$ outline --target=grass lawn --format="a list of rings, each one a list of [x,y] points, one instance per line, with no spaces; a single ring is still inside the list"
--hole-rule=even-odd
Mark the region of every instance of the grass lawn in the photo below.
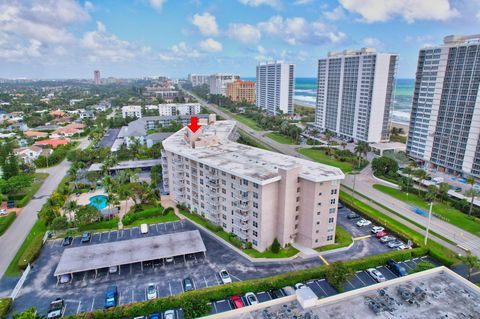
[[[347,162],[341,162],[327,156],[324,151],[316,149],[304,148],[302,148],[297,151],[303,155],[304,155],[317,162],[324,164],[333,166],[339,168],[345,173],[350,173],[352,170],[352,164],[351,164]]]
[[[433,206],[433,212],[438,215],[439,215],[448,220],[448,222],[471,233],[480,237],[480,220],[477,218],[471,217],[452,207],[447,204],[436,202]],[[405,192],[387,186],[376,184],[373,187],[378,190],[409,204],[413,205],[428,212],[429,206],[426,201],[414,194],[410,194],[407,196]]]
[[[5,273],[6,276],[17,276],[21,275],[22,271],[18,266],[18,262],[20,258],[29,245],[31,244],[35,237],[44,235],[46,231],[46,226],[42,221],[38,220],[34,225],[14,257],[7,269]]]
[[[16,213],[14,212],[12,212],[8,214],[8,215],[0,217],[0,236],[4,234],[5,232],[13,222],[16,218]]]
[[[272,151],[272,149],[268,146],[257,140],[251,137],[241,130],[238,130],[240,137],[237,141],[239,143],[247,145],[252,146],[263,149]]]
[[[321,252],[340,248],[349,246],[352,242],[353,244],[353,239],[351,235],[347,231],[337,224],[336,229],[335,239],[335,243],[317,248],[315,249],[319,252]]]
[[[47,173],[36,173],[35,172],[34,177],[38,179],[43,179],[43,180],[47,178],[50,175]]]
[[[238,121],[257,131],[261,131],[262,129],[254,120],[249,118],[245,116],[240,114],[236,114],[232,113],[233,117]]]
[[[356,199],[352,198],[352,196],[341,190],[340,194],[340,198],[345,205],[349,206],[363,215],[368,218],[374,219],[374,222],[387,228],[398,235],[409,238],[417,245],[423,245],[424,238],[424,234],[421,234],[409,228],[398,221],[380,212],[368,205]],[[454,263],[458,262],[455,253],[444,247],[431,239],[428,239],[427,246],[430,255],[434,258],[450,266]]]
[[[265,135],[269,138],[279,143],[284,144],[296,145],[297,143],[296,141],[287,136],[277,132],[272,132]]]
[[[299,251],[293,247],[290,246],[280,250],[278,253],[274,253],[268,250],[260,252],[252,248],[250,249],[243,249],[239,248],[245,253],[252,257],[257,258],[283,258],[290,257],[296,255]],[[223,230],[214,231],[212,228],[212,224],[197,214],[186,212],[181,212],[184,216],[196,223],[205,227],[210,230],[218,236],[224,240],[234,245],[234,244],[230,239],[230,234],[229,234]]]
[[[179,218],[173,213],[168,213],[168,214],[164,216],[160,216],[143,219],[140,219],[135,221],[131,224],[124,227],[127,228],[134,227],[138,226],[142,224],[152,224],[170,222],[179,220]]]

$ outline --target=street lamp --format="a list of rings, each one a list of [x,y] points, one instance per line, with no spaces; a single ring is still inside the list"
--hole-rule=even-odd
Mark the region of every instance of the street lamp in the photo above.
[[[432,214],[433,200],[430,200],[429,213],[428,218],[428,222],[427,224],[425,237],[424,241],[424,245],[427,245],[427,243],[429,232],[430,227],[431,219]]]

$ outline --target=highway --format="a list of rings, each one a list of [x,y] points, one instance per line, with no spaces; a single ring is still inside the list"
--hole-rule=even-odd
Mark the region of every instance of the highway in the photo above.
[[[4,234],[0,238],[0,250],[1,254],[0,263],[0,277],[3,276],[11,261],[14,257],[33,226],[37,220],[37,215],[40,210],[65,176],[71,166],[71,162],[64,160],[58,165],[38,171],[49,173],[49,175],[30,202],[25,206],[12,224]],[[80,142],[79,148],[84,149],[88,146],[90,142],[87,138],[82,138]]]
[[[409,219],[421,225],[426,226],[427,222],[427,218],[414,212],[411,206],[373,188],[373,184],[382,183],[374,178],[369,165],[369,167],[356,176],[356,191],[374,200],[384,206],[389,207]],[[454,242],[458,247],[469,250],[475,255],[480,257],[480,238],[464,230],[438,218],[432,217],[430,229],[434,232]],[[251,137],[267,145],[277,151],[287,155],[309,159],[297,152],[295,146],[278,143],[263,135],[263,133],[254,130],[242,123],[237,121],[239,128]],[[209,103],[188,91],[183,91],[189,94],[196,98],[204,107],[226,119],[235,120],[232,116],[215,105]],[[353,185],[353,175],[346,174],[346,179],[341,183],[351,188]],[[430,237],[435,240],[435,235]]]

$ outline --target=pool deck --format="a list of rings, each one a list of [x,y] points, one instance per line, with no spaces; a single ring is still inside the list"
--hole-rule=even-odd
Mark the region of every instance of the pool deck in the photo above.
[[[99,189],[92,192],[83,193],[78,196],[75,194],[70,195],[69,200],[70,201],[75,201],[78,205],[82,206],[90,204],[90,198],[94,196],[101,195],[103,195],[108,196],[103,189]]]

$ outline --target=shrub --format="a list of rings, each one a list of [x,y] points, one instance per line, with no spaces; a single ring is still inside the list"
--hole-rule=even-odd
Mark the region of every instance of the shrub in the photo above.
[[[242,241],[237,238],[234,234],[230,234],[229,237],[229,242],[233,245],[238,248],[242,248],[243,246]]]
[[[275,238],[270,248],[271,252],[276,254],[277,252],[278,254],[281,248],[281,246],[278,240],[276,239],[278,238]]]
[[[380,176],[388,176],[393,177],[397,176],[398,166],[398,164],[394,159],[384,156],[380,157],[379,157],[372,160],[372,169],[375,175]]]
[[[116,229],[118,226],[118,217],[114,217],[114,218],[106,220],[103,220],[98,222],[85,225],[78,227],[79,232],[80,231],[92,230],[105,229]]]
[[[163,214],[163,215],[167,215],[171,213],[174,213],[174,208],[170,207],[168,207],[164,209]]]
[[[417,264],[416,264],[415,268],[409,271],[409,274],[411,274],[419,272],[430,269],[435,268],[436,267],[432,264],[426,261],[422,261]]]
[[[20,269],[25,269],[28,265],[28,264],[33,262],[39,255],[43,244],[43,238],[44,234],[42,233],[35,235],[35,236],[30,243],[23,253],[20,257],[17,264]]]
[[[163,214],[164,209],[162,208],[164,207],[156,207],[148,209],[138,212],[130,212],[125,215],[122,220],[123,225],[129,225],[138,220],[144,219],[166,215],[167,214]]]
[[[222,231],[223,229],[222,227],[211,223],[207,223],[206,226],[208,229],[216,233],[217,232]]]
[[[10,308],[12,304],[12,299],[10,298],[1,298],[0,301],[0,319],[4,319],[7,318],[7,315]]]
[[[331,285],[337,289],[337,291],[342,292],[343,290],[343,284],[353,275],[353,271],[348,267],[342,261],[338,261],[326,267],[326,271],[325,274],[326,278]]]
[[[12,212],[7,215],[8,216],[0,217],[0,237],[6,231],[16,218],[16,213]]]
[[[63,216],[58,216],[53,219],[50,226],[52,230],[63,230],[68,228],[69,226],[69,224],[67,218]]]

